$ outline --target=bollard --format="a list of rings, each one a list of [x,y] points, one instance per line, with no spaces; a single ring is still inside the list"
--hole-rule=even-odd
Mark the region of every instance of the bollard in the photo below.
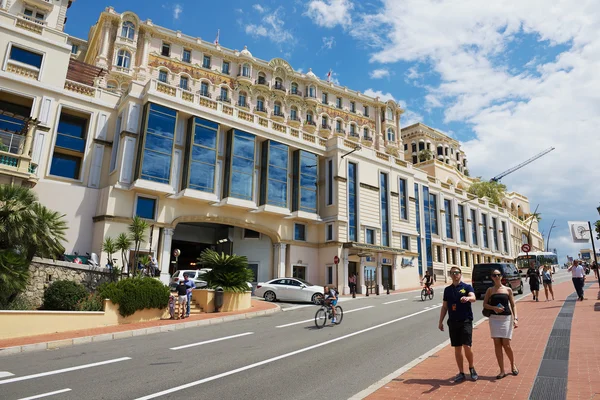
[[[389,287],[389,283],[386,285],[387,289],[387,295],[391,294],[390,293]]]

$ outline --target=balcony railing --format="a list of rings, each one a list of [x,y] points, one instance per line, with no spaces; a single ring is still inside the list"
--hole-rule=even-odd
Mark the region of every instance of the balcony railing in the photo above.
[[[291,95],[295,95],[301,97],[302,97],[302,92],[296,89],[297,90],[291,89],[289,93]]]
[[[340,128],[336,128],[336,133],[341,134],[345,134],[345,131],[344,130]]]
[[[258,107],[258,106],[254,108],[255,113],[256,112],[258,112],[267,113],[266,108],[262,107]]]
[[[255,84],[259,85],[263,85],[268,87],[270,86],[269,83],[263,80],[255,80]]]
[[[231,98],[229,98],[225,96],[220,96],[216,99],[219,101],[227,103],[231,103]]]
[[[239,107],[245,108],[249,108],[249,104],[246,102],[239,102],[239,101],[235,104]]]
[[[202,97],[208,98],[212,98],[212,95],[210,93],[206,92],[204,92],[200,91],[199,94]]]
[[[2,131],[0,131],[0,151],[2,151],[18,155],[22,153],[25,140],[25,136],[11,133]]]
[[[18,14],[19,17],[27,21],[32,22],[36,24],[41,26],[45,26],[47,25],[47,21],[35,18],[32,16],[28,16],[22,13]]]
[[[282,85],[275,84],[273,87],[273,89],[281,91],[286,91],[285,87]]]
[[[287,119],[290,121],[294,121],[298,122],[301,120],[296,116],[291,116]]]
[[[276,117],[283,118],[286,116],[281,112],[279,112],[273,111],[271,114],[272,117]]]
[[[312,126],[316,126],[316,122],[312,120],[306,120],[305,124],[308,125]]]
[[[316,95],[310,95],[308,92],[304,97],[308,99],[312,99],[317,100],[317,99]]]
[[[327,124],[321,124],[320,129],[327,130],[331,130],[331,126]]]
[[[251,78],[250,74],[245,74],[241,72],[240,71],[237,75],[237,77],[247,78],[249,79]]]

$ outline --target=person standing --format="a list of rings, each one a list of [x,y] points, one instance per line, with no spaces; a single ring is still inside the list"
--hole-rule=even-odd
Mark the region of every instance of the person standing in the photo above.
[[[447,313],[448,315],[448,320],[447,322],[451,345],[455,350],[455,358],[459,372],[453,380],[454,383],[460,383],[466,379],[463,362],[463,350],[469,365],[470,378],[474,381],[478,380],[478,375],[474,367],[473,359],[472,344],[473,314],[471,304],[476,301],[474,290],[472,286],[461,281],[462,273],[460,268],[456,267],[452,267],[450,271],[452,279],[452,284],[444,289],[443,304],[440,313],[438,328],[444,332],[444,320]]]
[[[546,301],[549,301],[548,297],[548,293],[549,291],[552,297],[552,300],[554,300],[554,296],[552,284],[553,280],[551,268],[549,265],[545,265],[543,269],[542,276],[542,280],[544,288]]]
[[[483,308],[493,312],[489,317],[489,322],[491,337],[494,342],[495,352],[500,372],[495,379],[503,379],[506,375],[504,368],[504,358],[503,349],[508,357],[511,364],[511,372],[515,377],[519,372],[514,361],[514,355],[510,344],[512,337],[513,329],[518,327],[517,309],[514,300],[514,296],[511,288],[507,287],[502,284],[502,272],[497,269],[492,271],[491,277],[494,283],[493,287],[487,289],[484,300]]]
[[[568,267],[568,271],[572,273],[572,281],[577,294],[580,301],[584,300],[583,292],[583,288],[585,279],[585,271],[583,267],[578,260],[575,260],[572,265]]]
[[[187,306],[186,313],[186,317],[190,317],[190,306],[192,295],[192,290],[196,288],[195,283],[191,280],[189,279],[189,275],[186,273],[184,273],[184,282],[187,288],[187,299],[186,308]]]
[[[185,283],[184,281],[180,281],[178,286],[177,284],[178,302],[179,307],[178,312],[178,316],[182,319],[186,318],[186,313],[187,295],[188,287]]]
[[[530,266],[526,273],[526,280],[529,280],[530,290],[533,295],[533,301],[539,301],[539,293],[540,277],[539,272],[537,268],[533,262],[531,262]]]
[[[353,273],[349,278],[349,285],[352,296],[354,299],[356,296],[356,291],[357,279],[356,274]]]

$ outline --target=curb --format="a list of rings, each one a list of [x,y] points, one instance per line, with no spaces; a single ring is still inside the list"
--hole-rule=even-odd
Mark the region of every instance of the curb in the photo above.
[[[135,337],[184,329],[224,323],[238,320],[247,319],[274,314],[281,311],[281,307],[275,304],[275,308],[241,314],[206,319],[197,321],[193,321],[167,325],[150,327],[141,329],[94,335],[39,343],[3,348],[0,349],[0,357],[44,350],[51,350],[84,344]]]

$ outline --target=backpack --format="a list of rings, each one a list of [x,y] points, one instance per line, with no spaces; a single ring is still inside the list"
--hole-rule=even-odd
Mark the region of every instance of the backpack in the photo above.
[[[339,290],[338,292],[337,288],[333,288],[333,289],[335,293],[336,299],[339,299]]]

